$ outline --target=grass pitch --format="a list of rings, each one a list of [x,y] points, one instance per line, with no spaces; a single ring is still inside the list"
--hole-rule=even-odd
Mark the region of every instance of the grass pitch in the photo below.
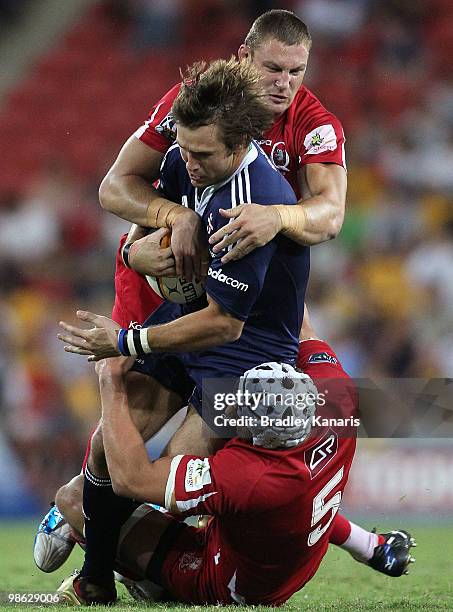
[[[286,611],[369,611],[373,610],[422,611],[453,610],[453,526],[442,526],[420,527],[407,525],[408,530],[415,535],[418,545],[413,554],[418,561],[410,568],[410,575],[399,578],[388,578],[355,561],[346,553],[336,547],[331,547],[315,578],[280,609]],[[6,593],[42,593],[54,591],[63,579],[75,568],[81,566],[82,559],[81,550],[75,550],[64,566],[52,574],[44,574],[35,567],[32,556],[32,546],[37,522],[0,523],[0,591],[4,603]],[[195,610],[205,612],[218,611],[220,607],[178,606],[169,607],[164,605],[143,606],[133,601],[121,587],[119,591],[120,599],[114,610],[123,611],[145,609],[163,611]],[[57,611],[69,609],[63,605],[41,606],[37,604],[16,604],[0,603],[0,610],[13,610],[48,609]],[[238,612],[247,608],[232,606],[223,609]],[[256,606],[255,611],[270,609]],[[112,608],[94,607],[107,610]]]

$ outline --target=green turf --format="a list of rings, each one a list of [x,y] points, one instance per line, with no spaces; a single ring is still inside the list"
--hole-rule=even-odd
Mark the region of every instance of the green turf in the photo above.
[[[417,562],[412,566],[410,575],[396,579],[388,578],[356,562],[346,553],[335,547],[331,547],[315,578],[301,591],[294,596],[282,610],[332,611],[393,610],[397,611],[422,610],[453,610],[453,526],[415,526],[412,530],[417,539],[418,545],[414,552]],[[81,552],[76,550],[61,569],[51,574],[43,574],[34,565],[31,551],[35,527],[35,523],[0,523],[0,592],[36,593],[53,591],[64,577],[81,564]],[[130,599],[125,592],[121,590],[119,603],[115,609],[121,611],[142,609],[140,605]],[[209,608],[178,606],[171,607],[155,605],[146,609],[151,610],[218,610],[218,606]],[[0,610],[49,609],[49,607],[41,606],[0,604]],[[66,606],[50,606],[51,610],[67,610]],[[227,607],[235,612],[239,612],[241,607]]]

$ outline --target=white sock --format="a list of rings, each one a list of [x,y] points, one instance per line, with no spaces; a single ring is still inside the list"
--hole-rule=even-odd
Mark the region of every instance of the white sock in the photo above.
[[[365,530],[359,526],[351,522],[351,532],[348,538],[340,547],[345,550],[346,550],[358,561],[365,563],[372,558],[375,548],[378,544],[378,535]]]

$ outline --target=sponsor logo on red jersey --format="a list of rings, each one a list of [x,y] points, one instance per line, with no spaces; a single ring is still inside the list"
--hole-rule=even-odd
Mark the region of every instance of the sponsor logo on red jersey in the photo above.
[[[338,451],[338,435],[330,428],[326,434],[317,445],[305,451],[304,456],[304,461],[311,475],[311,479],[317,476],[328,464],[335,456]]]
[[[184,553],[181,558],[179,564],[179,570],[185,573],[189,571],[197,571],[201,566],[203,562],[202,557],[197,556],[196,552],[190,552],[188,553]]]
[[[185,482],[185,488],[186,492],[201,490],[206,485],[211,484],[211,480],[209,458],[203,459],[192,459],[188,461],[186,469]]]
[[[304,140],[304,145],[306,149],[306,153],[309,155],[315,155],[323,153],[327,151],[334,151],[338,146],[336,133],[332,124],[326,124],[314,129],[307,134]]]
[[[272,148],[270,157],[272,161],[279,171],[285,172],[289,171],[290,158],[286,148],[285,142],[281,141],[275,143]]]
[[[176,122],[171,112],[169,112],[160,122],[155,128],[155,131],[169,139],[169,140],[174,141],[176,137]]]
[[[331,355],[326,352],[319,352],[317,353],[313,353],[308,359],[308,363],[327,363],[336,364],[339,362],[338,361],[335,357]]]

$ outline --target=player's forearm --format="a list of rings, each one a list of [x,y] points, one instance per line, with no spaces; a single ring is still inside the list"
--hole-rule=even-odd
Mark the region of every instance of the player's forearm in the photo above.
[[[136,175],[123,176],[107,175],[100,185],[99,198],[102,207],[115,215],[140,226],[156,228],[163,227],[171,227],[172,223],[177,215],[182,214],[187,210],[178,204],[165,199],[148,181],[141,177]]]
[[[298,205],[277,205],[276,208],[280,214],[281,222],[281,228],[280,232],[292,240],[302,245],[308,246],[312,246],[334,238],[339,232],[342,226],[344,215],[344,209],[338,205],[338,203],[330,200],[323,196],[315,196],[308,199],[300,200]]]
[[[130,416],[125,383],[123,377],[113,376],[107,373],[100,376],[99,380],[103,420],[102,425],[104,446],[109,473],[111,477],[113,487],[116,493],[123,496],[129,496],[131,491],[135,488],[135,479],[141,474],[141,470],[149,461],[142,438],[132,421]]]
[[[179,352],[184,351],[198,351],[221,345],[238,339],[241,334],[243,325],[240,321],[229,316],[218,313],[209,313],[209,307],[184,316],[176,320],[166,324],[148,328],[148,343],[151,351]]]
[[[165,491],[166,475],[165,466],[160,465],[163,460],[150,461],[142,437],[134,424],[130,415],[127,393],[124,377],[112,372],[107,364],[101,371],[99,378],[103,421],[102,419],[103,439],[107,464],[115,493],[120,496],[163,505],[165,501]]]

